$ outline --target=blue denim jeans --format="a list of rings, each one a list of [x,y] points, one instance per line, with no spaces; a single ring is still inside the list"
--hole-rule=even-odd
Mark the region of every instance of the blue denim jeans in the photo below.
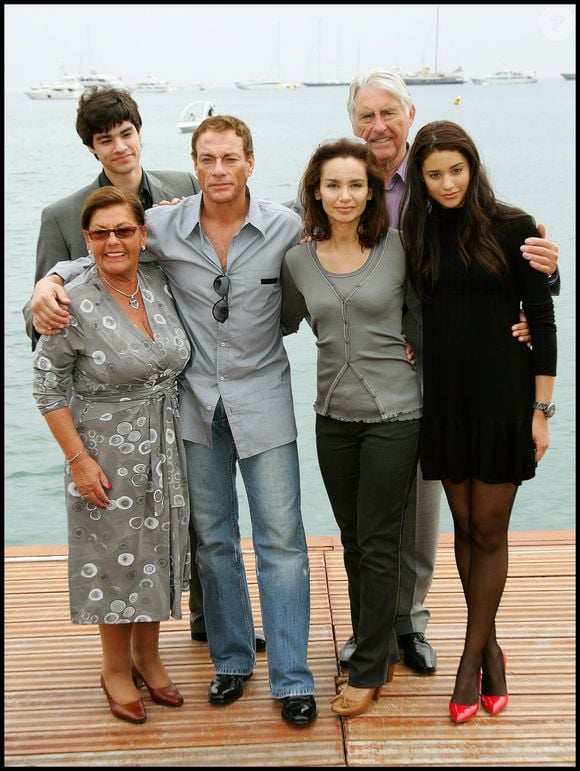
[[[236,487],[236,463],[240,469],[248,497],[263,625],[266,639],[270,688],[273,698],[314,694],[313,676],[307,664],[310,604],[309,564],[300,507],[300,482],[296,441],[245,459],[239,460],[222,401],[216,407],[212,428],[212,448],[185,440],[191,507],[191,514],[198,541],[196,556],[203,592],[204,615],[211,657],[217,674],[248,675],[255,665],[255,645],[254,626],[241,548]]]

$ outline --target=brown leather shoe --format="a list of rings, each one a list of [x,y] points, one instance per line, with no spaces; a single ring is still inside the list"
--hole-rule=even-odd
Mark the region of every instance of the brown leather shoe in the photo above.
[[[107,689],[103,675],[101,673],[100,682],[102,687],[108,700],[111,711],[114,716],[125,721],[138,724],[146,722],[146,715],[145,708],[141,699],[125,704],[120,704],[114,700]]]
[[[148,690],[153,701],[164,706],[179,707],[184,703],[184,699],[174,683],[170,683],[168,686],[161,688],[152,688],[133,664],[132,669],[132,674],[135,685],[139,688],[145,685]]]

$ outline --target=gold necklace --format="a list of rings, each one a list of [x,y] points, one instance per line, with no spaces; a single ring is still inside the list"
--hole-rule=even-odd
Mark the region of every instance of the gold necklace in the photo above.
[[[136,288],[134,292],[129,294],[119,289],[109,282],[105,277],[101,275],[101,279],[110,287],[114,290],[126,297],[129,298],[130,304],[133,309],[139,309],[140,305],[139,301],[136,297],[140,290],[140,286],[139,275],[137,275],[137,284]]]

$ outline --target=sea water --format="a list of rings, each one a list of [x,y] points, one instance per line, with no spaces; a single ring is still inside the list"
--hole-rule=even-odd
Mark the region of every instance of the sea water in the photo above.
[[[446,118],[462,124],[476,141],[498,197],[519,206],[547,225],[548,235],[560,245],[561,294],[555,301],[559,351],[558,375],[554,398],[558,411],[550,423],[551,445],[534,479],[523,484],[517,496],[511,523],[512,530],[574,528],[575,430],[575,204],[574,181],[575,157],[575,83],[557,80],[522,86],[486,87],[472,85],[416,87],[413,92],[417,113],[411,136],[426,122]],[[101,167],[82,144],[75,130],[76,101],[32,101],[23,94],[5,95],[5,542],[9,545],[65,543],[67,534],[63,484],[63,456],[31,396],[31,345],[25,334],[21,310],[32,291],[36,243],[42,207],[91,182]],[[136,94],[143,120],[143,164],[146,169],[192,170],[190,151],[191,135],[178,133],[176,125],[184,105],[196,98],[214,101],[216,112],[237,115],[248,123],[254,136],[256,163],[250,186],[256,195],[282,202],[292,199],[308,158],[320,140],[352,134],[346,111],[347,87],[302,88],[263,92],[227,89]],[[314,442],[315,344],[309,328],[304,324],[298,334],[284,339],[291,363],[301,465],[303,518],[307,535],[338,534],[318,469]],[[243,485],[239,484],[241,535],[250,535],[251,527]],[[452,524],[446,502],[441,503],[441,530],[451,532]]]

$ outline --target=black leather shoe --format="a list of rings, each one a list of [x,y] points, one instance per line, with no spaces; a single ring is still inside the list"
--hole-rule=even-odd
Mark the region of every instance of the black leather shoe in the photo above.
[[[344,668],[348,668],[350,664],[350,660],[356,648],[356,641],[353,635],[346,642],[339,652],[338,662],[340,666]]]
[[[416,632],[399,636],[398,639],[399,648],[403,651],[405,664],[413,670],[422,674],[428,674],[436,671],[437,660],[435,650],[425,638],[424,633]]]
[[[283,707],[281,712],[282,718],[292,725],[299,726],[304,726],[312,722],[317,717],[317,709],[315,700],[313,696],[309,695],[305,696],[291,696],[283,699]]]
[[[192,627],[190,627],[191,639],[194,640],[207,643],[207,635],[205,631],[194,631]]]
[[[252,676],[250,675],[227,675],[217,674],[212,681],[208,693],[209,702],[214,705],[226,705],[236,700],[242,696],[244,687],[244,682]]]
[[[256,652],[262,652],[266,650],[266,640],[263,634],[257,631],[255,633],[255,642]]]

